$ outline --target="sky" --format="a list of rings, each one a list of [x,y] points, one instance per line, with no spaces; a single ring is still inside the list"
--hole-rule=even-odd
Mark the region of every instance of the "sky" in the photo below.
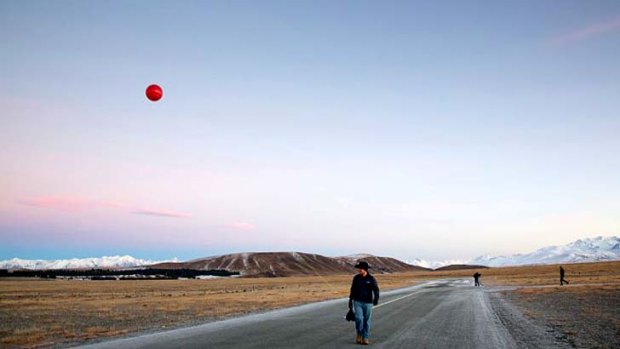
[[[586,237],[617,235],[620,231],[620,2],[616,1],[148,1],[0,1],[0,258],[50,259],[125,254],[148,259],[193,258],[243,251],[296,251],[335,255],[366,253],[408,259],[444,260],[525,252]],[[148,102],[143,91],[152,82],[161,85],[165,94],[159,102]]]

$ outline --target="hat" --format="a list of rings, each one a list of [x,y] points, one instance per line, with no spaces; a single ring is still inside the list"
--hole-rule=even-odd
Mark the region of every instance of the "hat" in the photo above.
[[[370,267],[367,262],[363,261],[358,261],[358,262],[354,267],[354,268],[368,270]]]

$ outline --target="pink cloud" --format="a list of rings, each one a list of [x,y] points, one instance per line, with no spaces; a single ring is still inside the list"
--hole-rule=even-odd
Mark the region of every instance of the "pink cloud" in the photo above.
[[[51,197],[40,197],[23,199],[18,201],[18,203],[29,206],[53,209],[57,210],[74,212],[94,209],[99,208],[112,208],[124,210],[134,214],[138,214],[154,216],[178,218],[186,218],[191,217],[191,214],[162,209],[157,209],[141,207],[120,202],[108,201],[100,201],[68,196],[59,196]]]
[[[164,217],[183,218],[187,218],[191,217],[191,215],[186,213],[176,212],[166,210],[148,209],[144,208],[142,209],[137,209],[132,212],[132,213],[137,214],[148,215]]]
[[[564,45],[584,40],[620,30],[620,16],[616,17],[603,22],[595,23],[583,28],[553,38],[550,42],[554,45]]]
[[[255,228],[255,226],[253,224],[245,222],[236,222],[234,223],[228,224],[226,227],[239,230],[247,230],[245,231],[254,230]]]
[[[38,197],[36,198],[29,198],[17,201],[19,203],[25,205],[37,207],[47,208],[65,211],[81,211],[94,208],[99,206],[96,202],[74,197]]]

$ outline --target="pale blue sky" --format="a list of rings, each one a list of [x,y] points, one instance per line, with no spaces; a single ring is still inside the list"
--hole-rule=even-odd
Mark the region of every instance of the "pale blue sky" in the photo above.
[[[144,258],[191,258],[228,252],[266,250],[294,250],[335,255],[362,252],[406,258],[444,259],[529,251],[548,244],[562,244],[582,237],[617,234],[620,230],[620,161],[620,1],[379,1],[226,1],[208,2],[10,1],[0,0],[0,237],[0,258],[62,258],[125,253]],[[144,99],[144,88],[152,82],[164,87],[164,98],[156,104]]]

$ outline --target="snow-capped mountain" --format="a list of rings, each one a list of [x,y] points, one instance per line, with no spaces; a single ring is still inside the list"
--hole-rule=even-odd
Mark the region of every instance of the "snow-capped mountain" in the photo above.
[[[0,269],[74,269],[97,268],[121,268],[136,267],[171,261],[175,262],[179,260],[175,259],[166,261],[155,261],[135,258],[131,256],[126,255],[124,256],[108,256],[89,258],[78,258],[59,260],[28,260],[16,258],[8,260],[0,261]]]
[[[424,268],[435,269],[445,266],[449,265],[464,264],[468,264],[468,262],[464,260],[456,259],[452,260],[436,261],[428,261],[417,258],[412,260],[405,260],[405,262],[412,265],[419,266]]]
[[[598,236],[600,237],[581,239],[562,246],[551,246],[542,248],[527,254],[516,254],[508,256],[490,257],[492,256],[480,256],[468,262],[468,264],[476,264],[494,267],[535,264],[549,264],[604,261],[620,260],[620,237],[615,236],[607,237]]]

